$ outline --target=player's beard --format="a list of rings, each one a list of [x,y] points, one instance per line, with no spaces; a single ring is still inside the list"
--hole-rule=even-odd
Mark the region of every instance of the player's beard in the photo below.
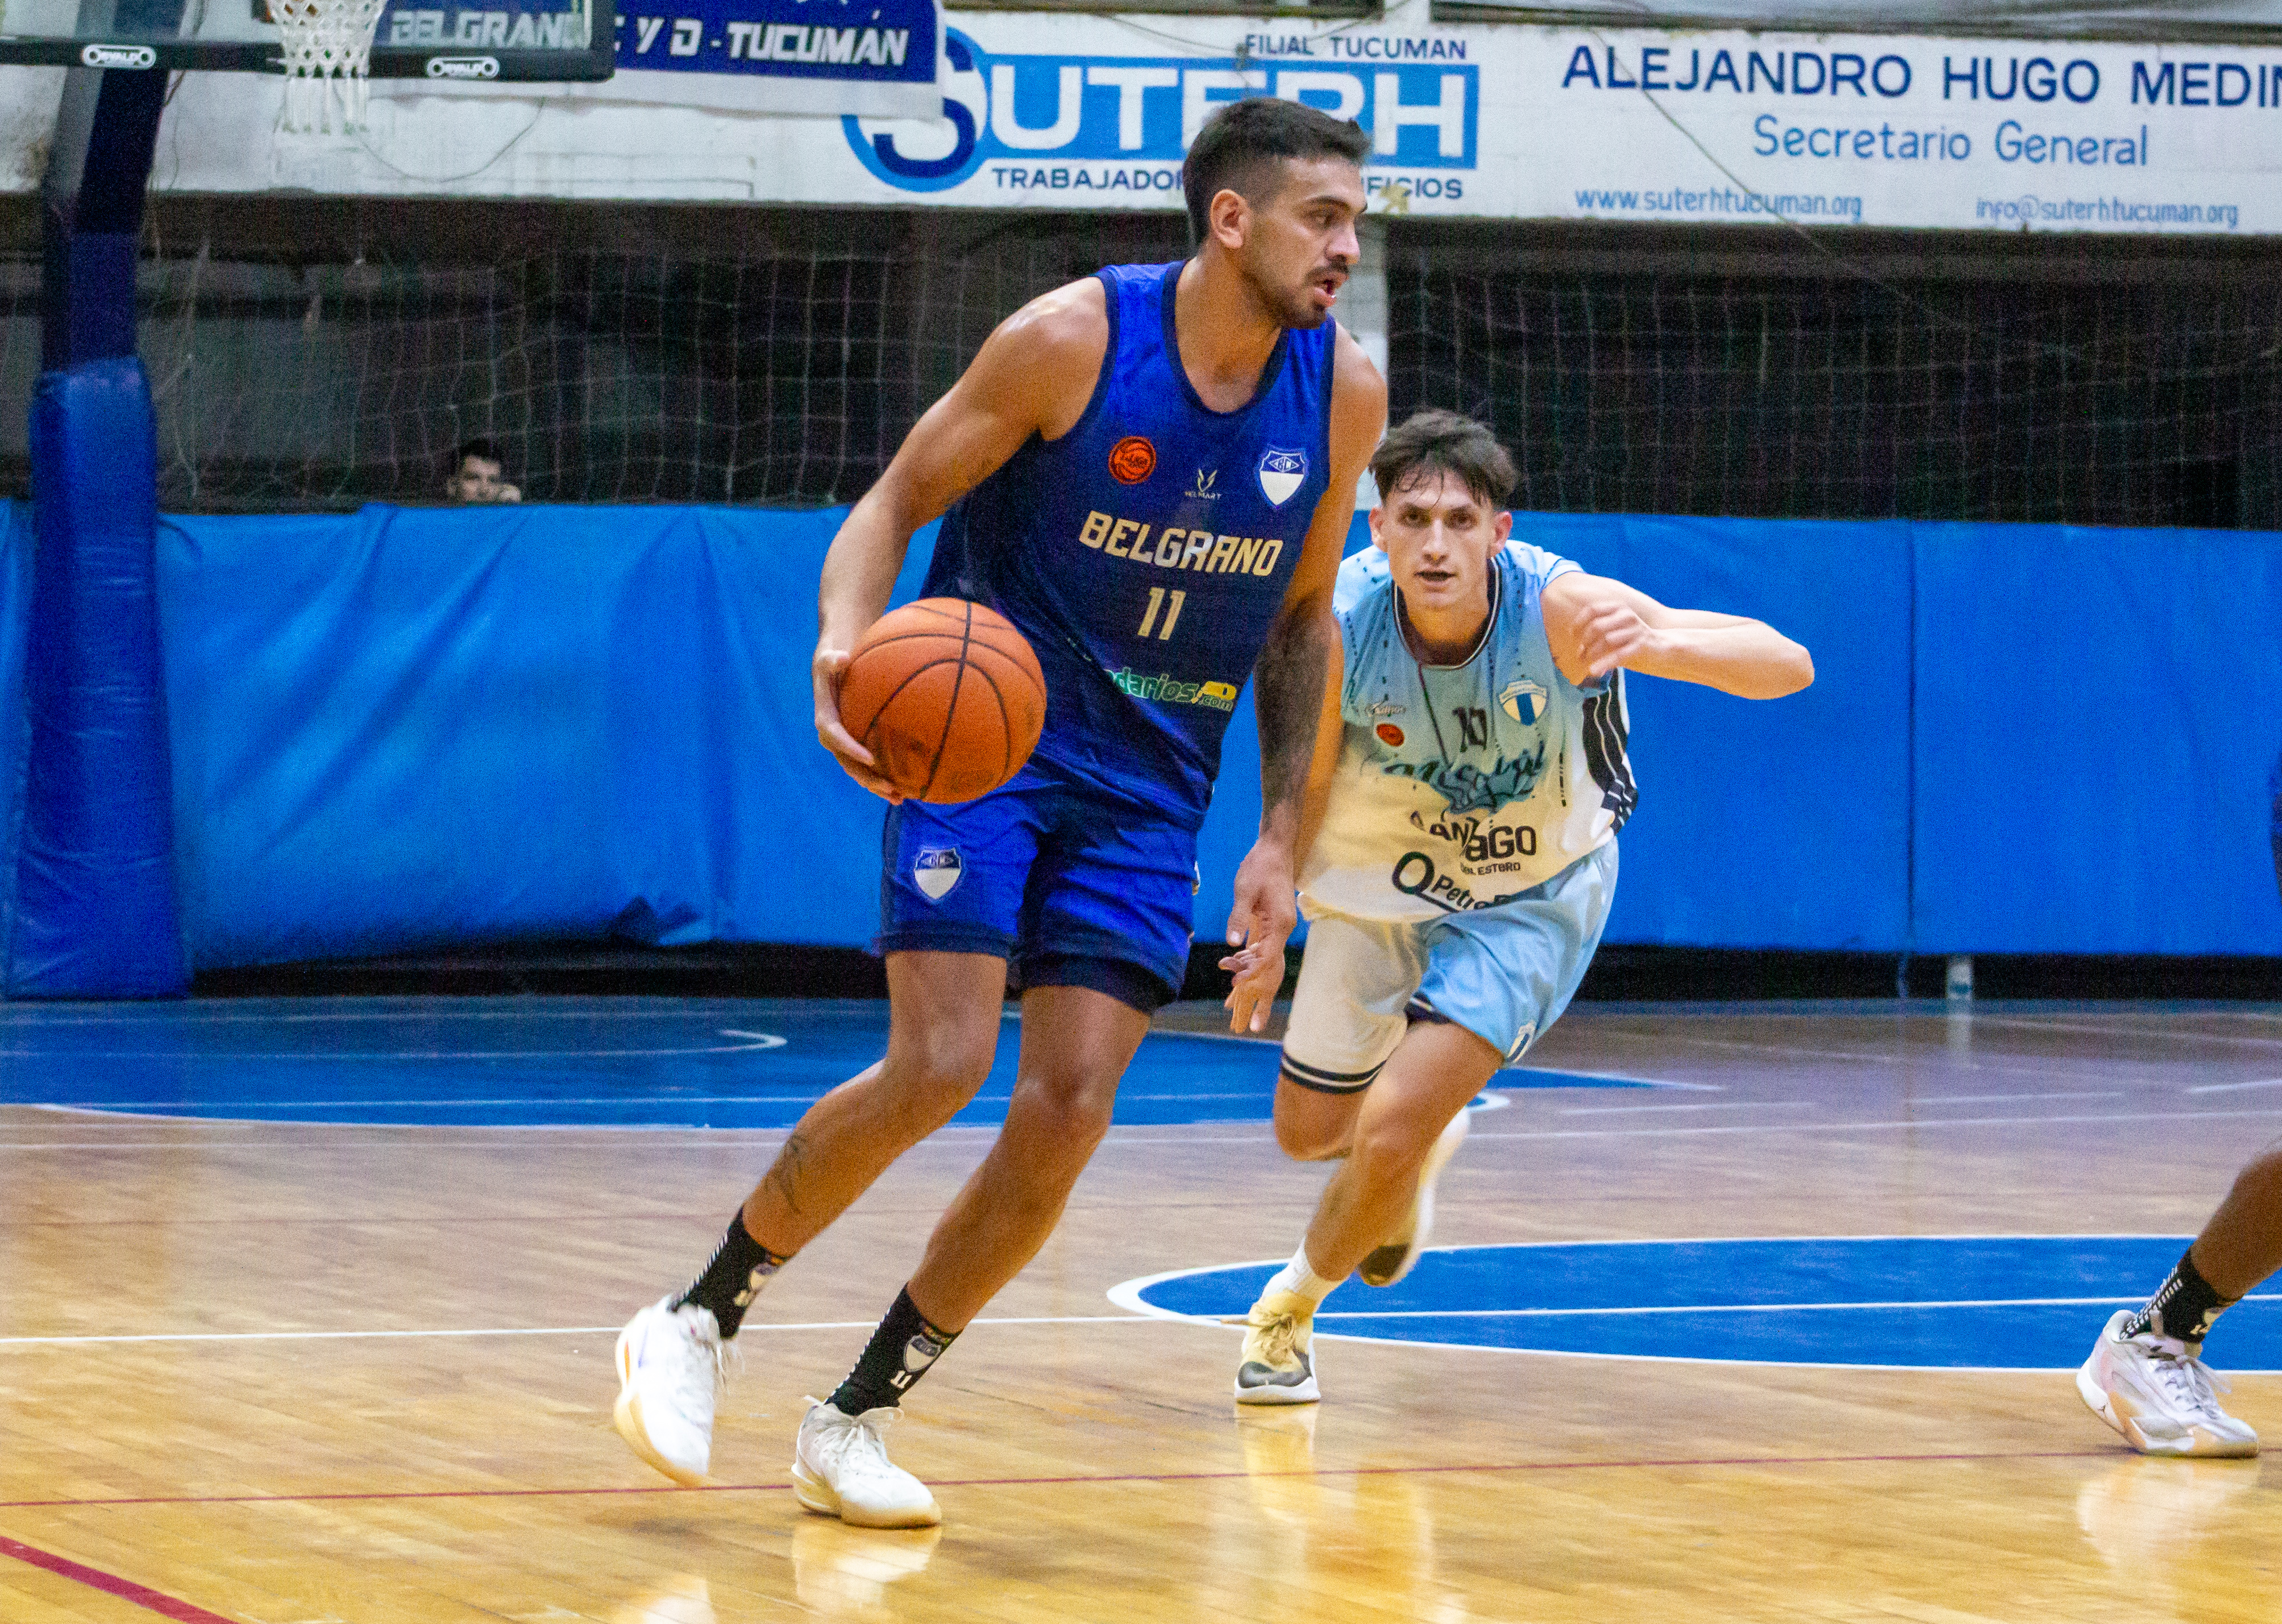
[[[1311,296],[1321,268],[1314,269],[1297,288],[1271,282],[1250,265],[1241,265],[1242,275],[1258,301],[1283,328],[1306,330],[1322,327],[1331,312],[1316,307]]]

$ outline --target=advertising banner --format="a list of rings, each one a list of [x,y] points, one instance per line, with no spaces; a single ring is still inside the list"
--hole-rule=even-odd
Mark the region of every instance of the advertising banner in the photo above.
[[[935,0],[629,0],[616,19],[617,73],[608,82],[580,91],[582,98],[702,105],[741,112],[818,115],[865,115],[931,120],[940,116],[941,20]]]
[[[2264,33],[2282,41],[2282,0],[1574,0],[1570,4],[1537,0],[1459,0],[1470,13],[1508,12],[1537,22],[1610,23],[1636,27],[1644,23],[1665,27],[1740,27],[1802,31],[1930,32],[2054,40],[2082,38],[2177,40],[2224,38],[2255,43]]]
[[[2282,57],[2227,45],[2034,44],[1904,36],[1586,29],[1517,26],[1300,25],[1234,18],[1163,19],[966,13],[949,19],[937,120],[790,122],[762,182],[773,200],[1106,208],[1178,207],[1181,153],[1212,110],[1243,95],[1289,96],[1361,124],[1373,140],[1367,182],[1376,212],[1410,215],[2231,234],[2282,231]]]

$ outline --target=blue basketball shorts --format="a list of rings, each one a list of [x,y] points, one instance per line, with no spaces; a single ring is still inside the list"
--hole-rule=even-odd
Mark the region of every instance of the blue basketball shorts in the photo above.
[[[1318,1093],[1353,1093],[1367,1087],[1387,1062],[1413,1019],[1445,1020],[1475,1034],[1514,1064],[1567,1008],[1597,947],[1613,895],[1618,867],[1617,845],[1611,840],[1544,883],[1498,906],[1416,923],[1368,920],[1327,912],[1311,917],[1283,1054],[1282,1077]]]
[[[881,951],[931,950],[987,954],[1007,958],[1021,986],[1091,986],[1147,1013],[1177,995],[1186,975],[1196,879],[1196,832],[1129,800],[1103,795],[1044,775],[1031,766],[998,790],[970,802],[939,806],[907,800],[889,809],[884,833]]]

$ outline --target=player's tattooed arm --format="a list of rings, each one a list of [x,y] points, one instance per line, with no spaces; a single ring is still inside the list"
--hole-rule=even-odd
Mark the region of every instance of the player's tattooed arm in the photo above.
[[[1580,684],[1596,680],[1619,666],[1648,675],[1702,684],[1740,697],[1760,699],[1780,698],[1809,686],[1815,673],[1806,648],[1756,619],[1702,611],[1672,609],[1619,581],[1580,573],[1564,575],[1545,587],[1541,600],[1549,644],[1562,675]]]
[[[1284,978],[1284,946],[1297,921],[1295,893],[1306,796],[1326,704],[1327,671],[1339,653],[1339,634],[1331,612],[1332,592],[1362,476],[1385,428],[1385,384],[1358,344],[1342,329],[1335,353],[1328,488],[1317,505],[1281,610],[1255,667],[1254,690],[1262,762],[1262,817],[1259,839],[1238,869],[1226,940],[1235,951],[1221,963],[1235,976],[1229,999],[1231,1031],[1261,1031]],[[1329,724],[1336,733],[1339,719],[1333,708]]]
[[[1033,299],[995,329],[962,376],[914,425],[882,476],[853,507],[827,553],[819,590],[819,634],[812,661],[816,728],[820,740],[859,784],[891,800],[898,798],[869,754],[841,725],[838,685],[856,642],[884,611],[912,534],[1006,462],[1033,434],[1055,439],[1074,427],[1091,396],[1106,352],[1108,326],[1104,288],[1091,277]]]

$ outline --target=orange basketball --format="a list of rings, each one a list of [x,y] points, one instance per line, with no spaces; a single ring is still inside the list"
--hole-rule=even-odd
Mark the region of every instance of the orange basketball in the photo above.
[[[842,678],[838,700],[842,724],[872,754],[885,776],[909,797],[939,804],[973,800],[1003,785],[1021,769],[1037,743],[1045,716],[1045,687],[1031,646],[1006,619],[987,607],[941,597],[914,602],[882,616],[861,638]]]

